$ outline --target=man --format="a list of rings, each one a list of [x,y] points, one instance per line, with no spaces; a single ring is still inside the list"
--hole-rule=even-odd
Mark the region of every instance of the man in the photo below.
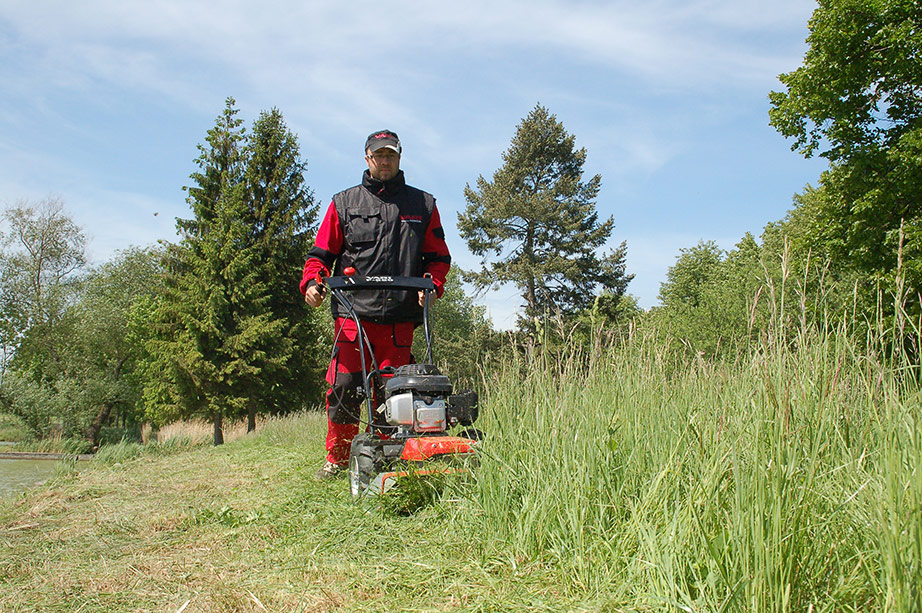
[[[402,150],[397,134],[387,129],[370,134],[365,143],[366,170],[361,184],[334,195],[304,267],[300,288],[308,305],[318,308],[324,300],[323,288],[317,283],[320,275],[342,275],[345,268],[353,268],[358,276],[431,276],[440,298],[451,260],[434,197],[406,184],[400,162]],[[326,398],[328,422],[326,462],[317,475],[318,480],[334,477],[347,466],[352,438],[357,434],[362,400],[356,393],[363,383],[356,326],[340,305],[332,301],[336,343],[326,379],[330,386]],[[379,367],[409,364],[414,328],[422,322],[423,293],[365,290],[351,293],[356,311],[361,320]]]

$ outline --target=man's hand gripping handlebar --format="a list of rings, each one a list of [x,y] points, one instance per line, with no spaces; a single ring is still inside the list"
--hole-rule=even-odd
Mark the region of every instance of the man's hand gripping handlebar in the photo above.
[[[326,289],[324,283],[324,277],[330,275],[329,271],[324,268],[317,272],[314,280],[315,284],[309,286],[305,292],[305,302],[310,306],[316,308],[322,304],[326,294]]]
[[[309,305],[316,308],[321,305],[326,295],[328,289],[324,279],[329,275],[329,271],[325,270],[318,271],[314,280],[316,283],[308,287],[305,293],[305,302]],[[430,307],[433,300],[437,298],[437,294],[432,285],[431,276],[427,272],[424,276],[427,280],[424,284],[428,288],[424,292],[421,288],[418,292],[420,306],[424,306],[427,298],[430,300]],[[346,277],[353,277],[356,273],[355,269],[351,267],[347,267],[342,271]]]

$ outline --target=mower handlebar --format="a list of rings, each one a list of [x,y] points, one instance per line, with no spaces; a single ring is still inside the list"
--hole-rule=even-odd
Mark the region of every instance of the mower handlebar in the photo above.
[[[430,291],[435,290],[435,285],[432,279],[428,277],[388,276],[331,276],[323,278],[323,283],[332,290],[351,291],[370,289],[389,289]]]

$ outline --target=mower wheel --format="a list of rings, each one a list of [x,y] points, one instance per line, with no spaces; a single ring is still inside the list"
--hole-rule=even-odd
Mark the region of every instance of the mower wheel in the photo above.
[[[373,477],[381,470],[381,441],[375,435],[368,433],[361,433],[354,438],[352,443],[349,464],[349,474],[350,488],[353,498],[358,498],[366,492]]]

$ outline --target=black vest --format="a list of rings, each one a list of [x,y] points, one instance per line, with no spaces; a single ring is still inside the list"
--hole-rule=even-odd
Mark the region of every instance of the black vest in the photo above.
[[[362,184],[336,194],[333,200],[343,233],[343,246],[334,268],[333,275],[342,275],[345,268],[353,267],[359,276],[404,276],[421,277],[423,273],[422,247],[435,204],[435,198],[430,194],[406,184],[402,170],[393,180],[382,182],[372,178],[366,170]],[[422,312],[416,292],[366,290],[351,293],[356,311],[362,319],[380,323],[403,321],[422,322]],[[345,310],[335,301],[330,301],[334,317],[347,317]]]

